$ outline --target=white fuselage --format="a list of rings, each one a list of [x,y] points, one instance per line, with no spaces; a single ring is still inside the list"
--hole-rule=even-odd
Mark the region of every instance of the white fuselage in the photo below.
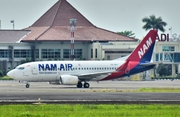
[[[71,75],[76,76],[89,74],[100,73],[111,71],[111,72],[116,71],[116,69],[124,63],[124,61],[41,61],[39,62],[32,62],[23,64],[18,66],[13,70],[12,69],[11,74],[13,74],[13,78],[16,80],[34,82],[57,81],[59,78],[59,76],[66,75]],[[106,75],[101,75],[91,78],[87,77],[86,80],[92,80],[97,81],[101,80],[107,76],[109,74],[104,74]]]

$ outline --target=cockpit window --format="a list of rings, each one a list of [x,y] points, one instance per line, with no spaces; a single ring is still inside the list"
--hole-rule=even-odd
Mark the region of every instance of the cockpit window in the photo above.
[[[21,70],[25,69],[23,68],[25,67],[19,67],[16,69]]]

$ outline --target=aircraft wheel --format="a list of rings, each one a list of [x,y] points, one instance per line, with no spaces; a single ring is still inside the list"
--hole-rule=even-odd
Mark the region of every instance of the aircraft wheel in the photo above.
[[[28,84],[26,84],[26,88],[29,88],[31,86]]]
[[[90,84],[88,83],[84,83],[84,88],[89,88],[90,86]]]
[[[77,87],[78,88],[82,88],[82,82],[78,82]]]

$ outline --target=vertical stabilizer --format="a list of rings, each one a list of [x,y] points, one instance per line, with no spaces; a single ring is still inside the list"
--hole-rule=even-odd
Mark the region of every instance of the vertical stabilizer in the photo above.
[[[127,61],[134,61],[149,62],[151,59],[154,47],[156,40],[157,34],[157,30],[150,30],[149,32],[145,37],[135,49],[126,60]]]

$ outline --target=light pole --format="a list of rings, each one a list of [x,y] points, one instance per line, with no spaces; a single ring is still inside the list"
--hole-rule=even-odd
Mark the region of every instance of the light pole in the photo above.
[[[9,21],[13,24],[13,31],[15,26],[14,25],[14,20]]]
[[[71,60],[74,60],[74,33],[76,25],[76,19],[70,19],[70,24],[71,38]]]

